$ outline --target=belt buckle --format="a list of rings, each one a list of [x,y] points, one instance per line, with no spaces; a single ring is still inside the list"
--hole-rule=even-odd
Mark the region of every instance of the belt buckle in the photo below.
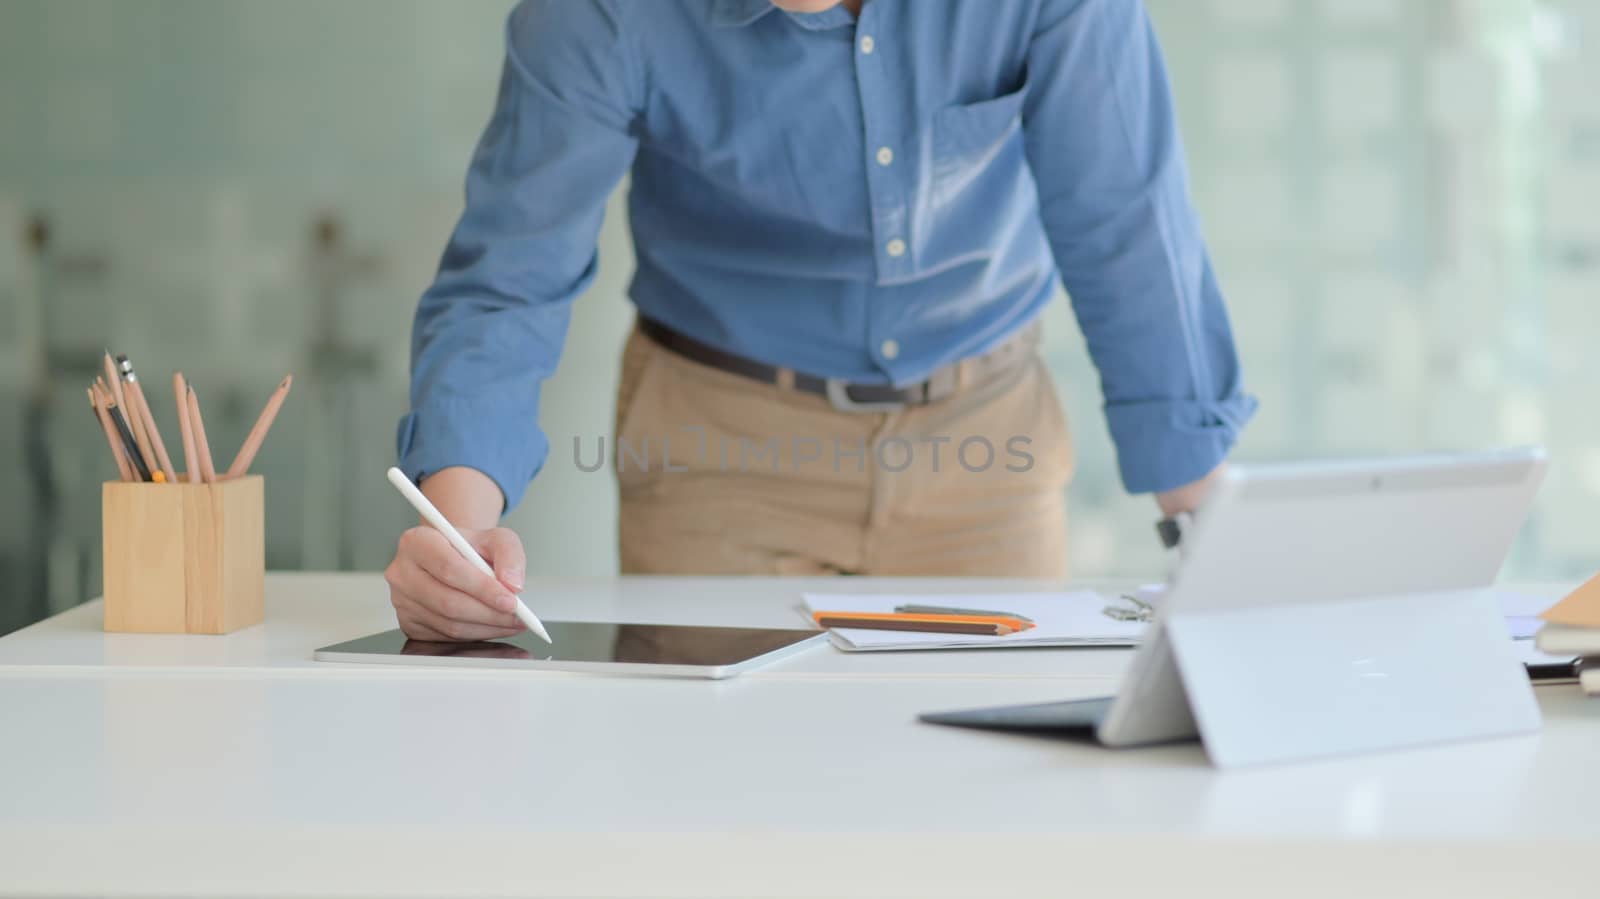
[[[848,389],[850,384],[841,379],[829,378],[824,381],[826,397],[834,409],[842,412],[863,414],[900,411],[906,407],[906,403],[902,401],[870,402],[859,402],[850,397]]]

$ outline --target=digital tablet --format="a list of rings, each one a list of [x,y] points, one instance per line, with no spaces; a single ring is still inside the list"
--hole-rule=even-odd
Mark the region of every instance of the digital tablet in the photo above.
[[[616,623],[546,621],[553,642],[548,645],[530,632],[495,641],[465,642],[433,642],[410,639],[396,629],[320,648],[312,656],[319,661],[436,666],[496,667],[597,673],[723,679],[824,642],[826,632],[812,629],[777,629]]]

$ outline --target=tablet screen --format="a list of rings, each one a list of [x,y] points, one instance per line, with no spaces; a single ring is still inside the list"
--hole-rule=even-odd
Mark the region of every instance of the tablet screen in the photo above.
[[[553,643],[547,644],[529,632],[500,640],[458,643],[412,640],[396,629],[320,649],[319,654],[361,655],[566,662],[615,663],[718,667],[735,665],[819,636],[816,630],[546,621]]]

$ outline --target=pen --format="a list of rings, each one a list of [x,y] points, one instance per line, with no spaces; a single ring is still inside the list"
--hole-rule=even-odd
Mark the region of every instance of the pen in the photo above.
[[[1003,611],[916,604],[906,604],[895,607],[894,612],[905,614],[956,615],[1013,618],[1030,624],[1034,623],[1030,618],[1016,613]]]
[[[434,505],[398,467],[390,467],[387,472],[388,479],[425,520],[445,537],[463,558],[484,574],[495,578],[493,569],[454,526],[450,523]],[[540,620],[518,595],[514,612],[517,618],[533,632],[547,643],[554,643]]]

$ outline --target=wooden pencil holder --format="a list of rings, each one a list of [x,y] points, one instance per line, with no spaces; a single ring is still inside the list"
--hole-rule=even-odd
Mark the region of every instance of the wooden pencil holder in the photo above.
[[[209,484],[108,482],[102,488],[104,630],[119,632],[216,634],[228,633],[261,622],[263,615],[264,571],[264,490],[262,477],[251,475]]]

